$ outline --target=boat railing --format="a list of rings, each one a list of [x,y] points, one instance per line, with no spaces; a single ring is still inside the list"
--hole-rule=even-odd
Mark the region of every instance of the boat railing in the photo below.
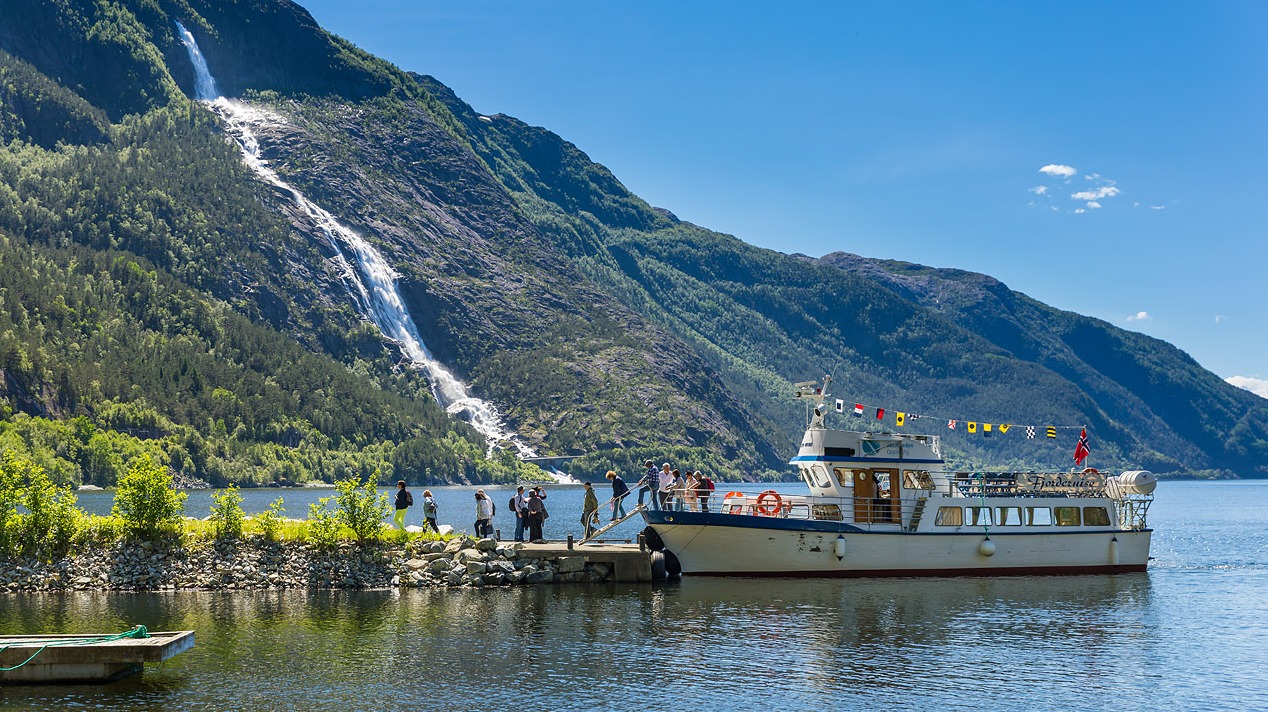
[[[787,495],[769,491],[760,493],[729,492],[719,500],[712,498],[710,511],[728,514],[770,517],[785,519],[840,522],[866,529],[874,527],[916,529],[923,511],[926,498],[851,497],[830,497],[811,495]]]
[[[996,472],[963,471],[943,473],[948,483],[948,494],[969,497],[1047,497],[1068,498],[1105,496],[1105,478],[1096,472]]]

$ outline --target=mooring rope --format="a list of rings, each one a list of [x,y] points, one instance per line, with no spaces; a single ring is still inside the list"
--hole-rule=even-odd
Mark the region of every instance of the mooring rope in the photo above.
[[[112,635],[84,638],[70,638],[45,642],[29,657],[20,664],[10,667],[0,667],[0,672],[7,672],[19,669],[30,662],[46,649],[50,647],[64,647],[89,645],[132,638],[137,639],[149,638],[148,629],[143,625],[138,625],[127,631]],[[40,639],[33,638],[25,640],[10,640],[0,646],[0,654],[11,647],[42,643]]]

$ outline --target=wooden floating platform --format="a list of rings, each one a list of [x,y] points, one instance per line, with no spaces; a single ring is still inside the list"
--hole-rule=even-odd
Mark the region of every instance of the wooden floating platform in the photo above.
[[[147,638],[126,638],[95,643],[67,644],[67,641],[89,640],[111,636],[99,634],[0,636],[0,668],[12,667],[22,663],[43,646],[50,645],[29,662],[14,670],[0,673],[0,684],[31,684],[109,682],[142,672],[144,663],[162,662],[193,647],[195,642],[194,631],[174,631],[170,632],[151,632]]]
[[[526,543],[519,555],[523,557],[554,559],[582,556],[587,563],[603,563],[612,566],[613,572],[612,580],[618,582],[652,582],[652,573],[650,553],[641,549],[635,544],[603,544],[591,542],[584,544],[574,544],[573,548],[569,549],[566,542],[550,541],[543,544]]]

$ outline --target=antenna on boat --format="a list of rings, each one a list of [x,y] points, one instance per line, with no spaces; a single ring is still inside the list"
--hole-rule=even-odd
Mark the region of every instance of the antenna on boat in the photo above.
[[[818,381],[807,381],[794,384],[796,399],[811,399],[814,404],[807,404],[807,408],[814,413],[807,418],[811,427],[822,427],[826,413],[825,403],[829,395],[828,388],[832,379],[831,375],[824,375],[822,384]]]

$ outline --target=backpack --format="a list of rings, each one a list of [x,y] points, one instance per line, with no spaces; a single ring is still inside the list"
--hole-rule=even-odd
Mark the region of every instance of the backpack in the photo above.
[[[413,506],[414,500],[411,492],[406,491],[406,506],[408,507]]]
[[[425,503],[425,514],[428,516],[434,517],[437,511],[437,507],[434,501],[429,501]]]
[[[512,495],[508,502],[508,506],[511,511],[517,511],[515,500],[516,500],[516,495]]]

